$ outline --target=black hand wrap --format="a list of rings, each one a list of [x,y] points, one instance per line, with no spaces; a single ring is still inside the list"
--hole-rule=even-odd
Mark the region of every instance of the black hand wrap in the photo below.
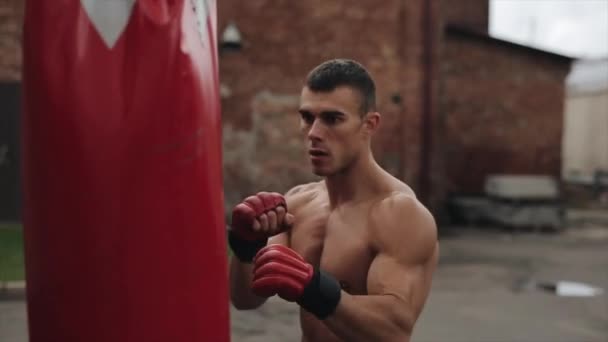
[[[318,319],[323,320],[333,313],[340,301],[341,295],[341,287],[338,281],[330,275],[320,270],[316,269],[310,282],[306,287],[301,297],[296,302],[305,310],[315,315]]]
[[[267,244],[268,239],[262,240],[256,240],[252,241],[243,239],[239,237],[233,232],[230,229],[228,232],[228,242],[231,249],[233,253],[241,262],[248,263],[252,263],[254,258],[258,251],[265,247]]]

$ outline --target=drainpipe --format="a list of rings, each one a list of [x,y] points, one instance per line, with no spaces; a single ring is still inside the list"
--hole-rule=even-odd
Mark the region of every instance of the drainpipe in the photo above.
[[[433,153],[432,144],[433,112],[434,108],[433,97],[434,53],[434,38],[435,34],[434,29],[433,4],[434,0],[422,0],[423,12],[422,18],[423,50],[423,64],[424,70],[422,83],[422,120],[421,124],[422,128],[420,165],[419,186],[419,197],[424,204],[428,205],[431,195],[432,188],[430,170],[431,172],[432,151]]]

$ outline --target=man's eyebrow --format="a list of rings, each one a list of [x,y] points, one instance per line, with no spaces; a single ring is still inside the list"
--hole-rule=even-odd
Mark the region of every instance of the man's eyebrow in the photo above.
[[[303,115],[307,115],[312,113],[308,110],[304,109],[299,109],[298,112]]]
[[[346,115],[342,112],[335,110],[331,110],[333,111],[322,111],[321,114],[323,116],[333,116],[342,117]]]

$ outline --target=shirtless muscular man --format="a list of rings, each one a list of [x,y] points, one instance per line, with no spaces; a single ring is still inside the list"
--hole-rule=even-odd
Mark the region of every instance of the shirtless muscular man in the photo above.
[[[417,199],[410,187],[383,170],[373,158],[370,142],[379,125],[381,116],[376,110],[374,82],[364,67],[352,60],[337,59],[325,62],[311,71],[302,90],[299,112],[313,174],[323,177],[323,181],[296,186],[283,195],[264,191],[248,198],[234,208],[229,236],[229,244],[234,254],[230,268],[231,300],[236,309],[244,310],[258,308],[269,297],[276,295],[299,305],[303,341],[409,341],[415,324],[428,296],[439,253],[436,224],[431,214]]]

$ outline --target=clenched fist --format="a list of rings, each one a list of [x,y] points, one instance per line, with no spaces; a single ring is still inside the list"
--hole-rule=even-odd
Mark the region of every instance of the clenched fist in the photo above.
[[[276,235],[289,229],[294,221],[294,216],[288,212],[287,204],[283,196],[279,193],[261,192],[253,196],[248,197],[242,202],[235,206],[232,212],[232,224],[229,233],[229,240],[231,248],[240,261],[251,262],[255,253],[266,245],[269,237]]]

